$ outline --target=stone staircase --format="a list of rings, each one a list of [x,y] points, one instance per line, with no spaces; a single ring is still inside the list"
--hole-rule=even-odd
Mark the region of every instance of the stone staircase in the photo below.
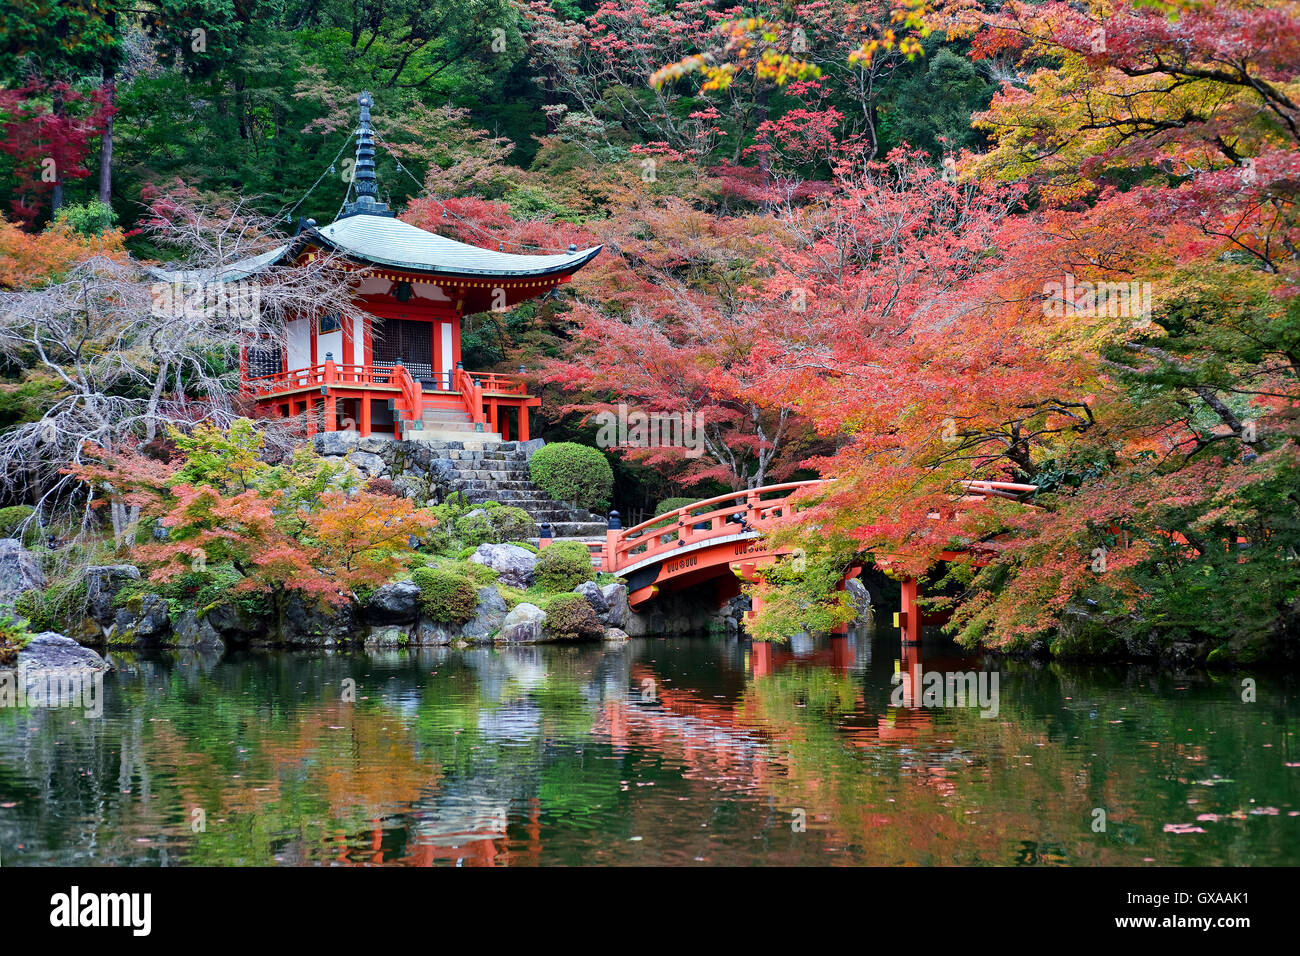
[[[525,510],[539,525],[550,524],[554,540],[584,540],[603,539],[607,528],[607,518],[549,497],[528,478],[528,451],[515,442],[501,442],[489,437],[485,441],[479,433],[462,441],[431,440],[433,454],[449,463],[450,468],[445,471],[448,487],[464,494],[468,502],[479,503],[491,500]]]

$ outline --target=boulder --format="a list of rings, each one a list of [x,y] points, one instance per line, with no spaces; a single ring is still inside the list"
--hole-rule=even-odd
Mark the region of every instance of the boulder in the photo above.
[[[603,615],[599,615],[601,623],[609,627],[621,629],[626,627],[629,614],[628,589],[626,584],[616,582],[602,587],[600,592],[607,609]]]
[[[410,643],[423,646],[445,646],[461,639],[461,629],[458,625],[436,622],[423,617],[418,621]]]
[[[391,452],[395,444],[393,440],[372,435],[359,438],[357,445],[357,451],[378,455],[382,455]]]
[[[604,641],[612,643],[620,643],[628,641],[630,638],[626,632],[616,627],[607,627],[604,632]]]
[[[508,608],[504,599],[494,587],[489,585],[478,589],[478,604],[474,617],[460,627],[460,636],[467,641],[476,642],[490,641],[495,633],[502,627],[508,615]]]
[[[0,539],[0,601],[11,602],[26,590],[43,589],[46,583],[45,576],[38,557],[24,547],[21,540],[16,538]]]
[[[33,636],[18,654],[18,664],[29,670],[85,670],[102,671],[111,669],[111,665],[97,653],[78,644],[75,640],[54,632],[43,632]]]
[[[368,478],[377,477],[386,471],[386,463],[379,455],[363,451],[355,451],[347,456],[347,460],[358,468],[363,475]]]
[[[225,649],[224,641],[206,616],[201,618],[195,610],[187,610],[172,624],[172,645],[181,650],[203,650],[222,654]]]
[[[855,613],[855,623],[862,624],[870,620],[872,600],[870,592],[860,579],[855,577],[848,580],[845,584],[845,589],[848,594]]]
[[[418,586],[410,581],[399,581],[382,586],[373,593],[366,605],[365,614],[366,620],[372,624],[414,624],[417,618],[420,593]]]
[[[517,443],[517,450],[525,453],[525,459],[530,460],[533,455],[545,445],[545,441],[539,438]]]
[[[603,622],[604,615],[608,614],[609,608],[599,585],[592,581],[585,581],[574,588],[574,592],[582,595],[592,607],[598,618]]]
[[[323,431],[316,434],[313,439],[313,446],[317,454],[328,456],[346,456],[355,450],[360,440],[359,432],[352,430],[345,431]]]
[[[202,616],[225,643],[245,643],[264,636],[267,630],[266,621],[262,616],[255,614],[239,603],[233,602],[213,604],[203,612]]]
[[[506,585],[521,589],[527,588],[533,580],[537,556],[532,552],[516,545],[502,544],[481,544],[469,558],[471,562],[482,564],[497,571],[500,580]]]
[[[323,604],[296,593],[290,593],[285,600],[280,626],[279,638],[285,644],[303,646],[331,647],[340,642],[346,642],[354,632],[356,625],[354,606],[350,601],[338,606]]]
[[[171,632],[170,610],[165,599],[155,594],[145,594],[134,597],[123,607],[117,609],[112,623],[106,630],[106,637],[111,643],[126,644],[138,642],[147,643],[159,641]]]
[[[367,648],[395,648],[404,646],[410,642],[410,637],[406,630],[399,626],[390,625],[369,628],[363,642]]]
[[[506,616],[495,640],[500,643],[534,643],[543,640],[543,630],[546,620],[546,613],[536,606],[528,603],[520,603]]]
[[[85,572],[85,579],[87,586],[87,608],[89,615],[106,629],[114,625],[117,610],[112,603],[117,594],[127,583],[141,580],[140,568],[127,564],[114,565],[88,567]]]

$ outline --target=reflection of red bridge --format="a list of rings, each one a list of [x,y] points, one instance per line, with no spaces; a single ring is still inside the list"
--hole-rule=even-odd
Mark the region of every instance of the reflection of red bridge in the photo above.
[[[779,484],[707,499],[670,512],[623,530],[614,511],[605,540],[589,544],[599,569],[620,575],[628,581],[630,605],[637,610],[661,592],[681,590],[716,581],[720,601],[739,593],[737,579],[756,581],[758,570],[794,549],[770,543],[765,536],[794,512],[793,497],[799,492],[826,484],[819,480]],[[964,481],[961,502],[980,501],[993,497],[1013,499],[1036,488],[1032,485],[992,481]],[[915,579],[902,580],[902,610],[899,621],[905,641],[919,641],[921,624]],[[954,558],[960,553],[946,551],[941,557]],[[857,574],[859,569],[849,569],[846,579]]]

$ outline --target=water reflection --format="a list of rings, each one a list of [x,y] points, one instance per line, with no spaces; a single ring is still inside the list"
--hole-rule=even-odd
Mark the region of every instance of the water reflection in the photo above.
[[[1136,668],[1087,668],[975,659],[940,644],[914,648],[857,634],[771,648],[717,638],[638,640],[623,645],[459,650],[425,649],[365,655],[127,658],[106,681],[104,719],[89,720],[79,711],[0,710],[0,851],[4,865],[59,863],[385,865],[690,864],[1206,864],[1295,863],[1300,857],[1300,763],[1293,730],[1300,708],[1293,683],[1258,674],[1258,702],[1242,702],[1239,675],[1158,675]],[[962,673],[997,677],[997,716],[926,693],[905,675]]]

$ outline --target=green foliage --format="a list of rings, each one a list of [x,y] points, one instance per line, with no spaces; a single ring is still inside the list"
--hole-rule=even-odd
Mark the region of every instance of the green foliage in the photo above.
[[[607,457],[597,449],[569,442],[560,442],[544,446],[533,455],[530,464],[530,477],[547,495],[557,500],[575,502],[581,507],[593,510],[602,510],[608,507],[613,486],[613,472]]]
[[[438,520],[438,527],[427,536],[426,545],[430,551],[439,554],[454,554],[462,558],[468,557],[480,545],[486,543],[499,544],[536,534],[536,526],[531,517],[521,509],[491,501],[476,505],[466,501],[463,495],[454,494],[441,504],[430,509]]]
[[[564,640],[590,639],[600,637],[603,633],[603,629],[590,603],[581,594],[560,594],[551,599],[546,606],[546,619],[544,630],[551,637]]]
[[[441,623],[463,623],[472,617],[478,605],[477,587],[470,578],[446,569],[425,567],[416,569],[412,574],[412,580],[420,589],[420,606],[423,614],[431,620]]]
[[[55,223],[66,223],[71,229],[80,234],[89,237],[97,236],[115,227],[116,223],[116,216],[111,207],[94,200],[79,204],[63,206],[55,216]]]
[[[578,542],[558,542],[540,550],[535,567],[535,577],[537,585],[549,591],[570,591],[580,583],[594,579],[594,572],[589,551],[586,546]]]
[[[659,502],[654,511],[654,516],[657,517],[666,513],[692,504],[700,499],[688,497],[670,497]]]
[[[170,429],[170,436],[185,459],[184,464],[172,477],[169,483],[173,487],[184,484],[198,487],[206,485],[223,492],[249,490],[270,467],[260,459],[265,439],[249,418],[235,419],[227,431],[202,423],[197,425],[188,433],[175,429]]]
[[[847,592],[836,590],[846,563],[843,558],[830,555],[784,557],[763,572],[764,583],[774,589],[764,592],[765,612],[753,630],[753,639],[767,641],[786,641],[791,634],[802,632],[825,633],[853,619],[853,612]]]
[[[0,666],[8,667],[16,664],[18,651],[31,639],[25,622],[8,611],[0,608]]]

